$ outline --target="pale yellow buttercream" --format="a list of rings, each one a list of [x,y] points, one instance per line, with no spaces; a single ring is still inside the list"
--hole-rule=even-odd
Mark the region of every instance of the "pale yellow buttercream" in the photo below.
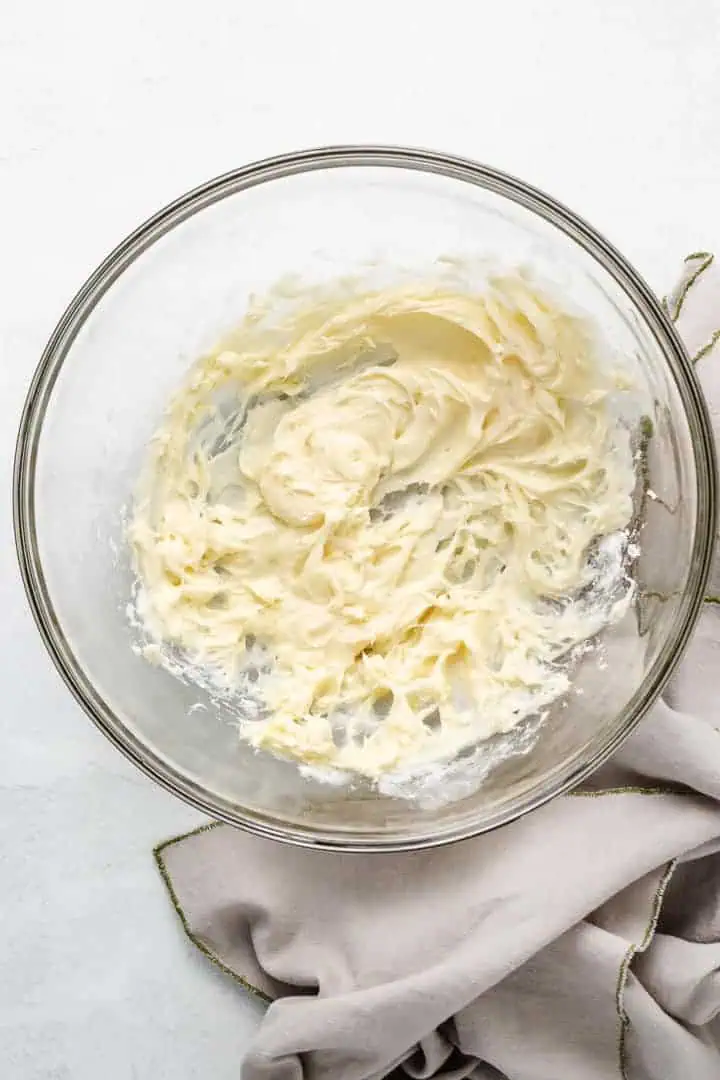
[[[598,631],[612,615],[610,607],[566,602],[592,583],[592,542],[628,525],[634,476],[627,438],[611,418],[608,401],[616,385],[583,320],[563,312],[521,276],[491,281],[482,291],[423,284],[355,294],[347,287],[327,290],[273,318],[255,309],[222,348],[198,361],[175,397],[151,448],[130,528],[140,586],[139,611],[152,639],[177,645],[191,662],[222,671],[229,681],[247,685],[248,657],[262,665],[254,690],[269,708],[267,718],[243,726],[244,738],[307,763],[322,763],[372,776],[413,763],[446,757],[469,743],[509,728],[568,689],[568,674],[557,659]]]

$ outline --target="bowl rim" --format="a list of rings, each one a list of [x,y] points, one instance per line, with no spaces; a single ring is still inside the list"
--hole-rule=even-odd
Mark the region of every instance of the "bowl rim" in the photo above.
[[[716,451],[711,421],[696,373],[676,329],[650,287],[614,246],[578,215],[544,192],[507,173],[465,158],[426,149],[387,145],[356,144],[317,147],[262,159],[216,177],[180,196],[143,222],[112,251],[79,289],[56,325],[41,356],[26,395],[16,444],[13,479],[13,525],[20,571],[28,602],[44,645],[65,684],[94,723],[126,757],[167,790],[217,820],[262,836],[300,846],[357,852],[390,852],[435,847],[489,831],[524,815],[577,786],[614,753],[655,702],[681,658],[701,610],[713,555],[717,506]],[[366,166],[387,167],[438,174],[484,188],[530,210],[565,233],[597,260],[631,299],[668,361],[685,409],[695,449],[697,518],[689,576],[676,623],[638,690],[627,705],[628,720],[582,764],[559,774],[541,791],[527,795],[521,807],[501,808],[490,821],[465,820],[421,834],[337,829],[293,825],[243,807],[207,791],[141,742],[97,693],[66,640],[45,581],[35,530],[35,467],[43,421],[56,380],[78,332],[104,294],[131,263],[162,236],[204,208],[258,184],[316,170]]]

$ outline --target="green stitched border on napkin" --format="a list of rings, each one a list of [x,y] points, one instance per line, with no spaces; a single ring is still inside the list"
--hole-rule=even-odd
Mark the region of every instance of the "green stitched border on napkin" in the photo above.
[[[627,1053],[627,1036],[631,1023],[624,1006],[624,996],[632,962],[636,955],[645,951],[652,942],[658,923],[666,891],[679,860],[674,858],[667,866],[661,878],[653,898],[649,920],[640,943],[632,944],[625,953],[619,972],[616,990],[616,1005],[619,1021],[619,1031],[618,1044],[620,1073],[622,1080],[629,1080]]]
[[[680,281],[673,292],[662,298],[661,305],[672,322],[676,322],[681,313],[690,289],[713,262],[715,254],[705,251],[699,251],[688,254],[683,261],[685,269]]]
[[[271,997],[251,983],[243,976],[231,968],[191,930],[187,918],[178,898],[163,858],[163,853],[167,848],[192,837],[213,830],[224,823],[217,821],[212,821],[161,843],[154,848],[153,853],[158,870],[167,889],[172,903],[186,935],[195,947],[215,965],[241,985],[247,991],[267,1004],[273,1001]]]

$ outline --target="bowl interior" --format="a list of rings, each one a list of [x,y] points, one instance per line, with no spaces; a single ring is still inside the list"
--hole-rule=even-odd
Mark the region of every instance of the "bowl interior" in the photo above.
[[[439,842],[503,823],[573,782],[610,752],[655,696],[690,629],[704,585],[712,514],[712,454],[701,400],[679,344],[641,285],[573,219],[518,190],[500,176],[464,166],[389,154],[293,161],[241,171],[176,204],[120,247],[77,299],[52,341],[28,405],[19,461],[19,514],[26,573],[45,636],[66,677],[95,718],[126,753],[164,783],[218,817],[298,842],[340,846],[399,847]],[[528,752],[508,758],[479,784],[460,776],[435,798],[399,799],[360,786],[333,788],[301,775],[294,765],[254,752],[240,741],[230,716],[197,685],[185,683],[135,654],[127,609],[133,580],[122,525],[146,448],[170,395],[193,360],[240,320],[252,294],[262,294],[287,274],[315,284],[355,273],[382,275],[387,267],[431,270],[446,256],[493,266],[528,266],[597,320],[608,342],[608,355],[619,354],[638,375],[639,391],[628,399],[635,419],[651,417],[653,432],[646,449],[650,498],[644,500],[636,609],[604,634],[605,672],[593,661],[581,667],[567,708],[555,708]]]

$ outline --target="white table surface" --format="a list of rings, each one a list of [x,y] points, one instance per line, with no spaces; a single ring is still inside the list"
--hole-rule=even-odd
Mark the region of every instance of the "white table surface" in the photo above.
[[[25,390],[44,342],[77,286],[119,239],[159,206],[206,178],[255,158],[306,145],[356,141],[418,144],[469,155],[517,174],[558,196],[608,234],[658,290],[669,284],[684,253],[700,247],[720,249],[720,6],[716,0],[609,0],[593,5],[564,0],[514,2],[370,0],[348,5],[334,0],[233,0],[34,3],[30,0],[4,0],[0,24],[0,457],[5,495],[0,504],[0,662],[4,698],[0,726],[0,1067],[6,1080],[147,1080],[238,1077],[243,1048],[261,1016],[259,1008],[185,941],[152,863],[153,844],[194,824],[199,816],[145,779],[102,739],[67,693],[43,651],[25,604],[16,569],[7,496],[15,428]]]

